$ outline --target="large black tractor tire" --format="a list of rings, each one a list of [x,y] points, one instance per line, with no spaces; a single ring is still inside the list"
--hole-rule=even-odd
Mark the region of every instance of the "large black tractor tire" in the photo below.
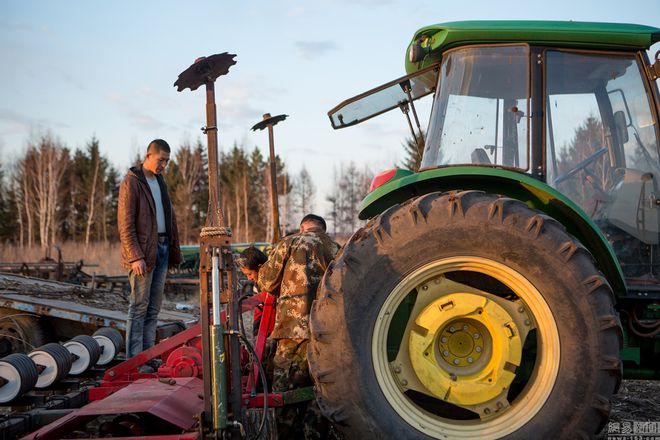
[[[598,270],[589,252],[558,222],[516,200],[475,191],[428,194],[390,208],[354,234],[327,271],[311,311],[311,342],[308,351],[311,372],[317,386],[317,399],[324,414],[334,422],[348,439],[496,439],[593,439],[607,423],[611,399],[621,380],[620,348],[622,333],[610,285]]]

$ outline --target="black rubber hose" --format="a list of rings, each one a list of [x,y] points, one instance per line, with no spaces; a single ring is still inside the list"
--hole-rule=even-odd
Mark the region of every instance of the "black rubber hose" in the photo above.
[[[258,439],[262,432],[266,422],[268,415],[267,411],[268,409],[268,389],[265,371],[261,362],[258,357],[256,352],[251,344],[244,334],[239,332],[234,331],[230,331],[229,334],[231,335],[238,336],[243,342],[246,347],[250,352],[254,358],[257,363],[260,375],[261,380],[262,380],[264,397],[263,402],[263,416],[261,419],[258,431],[254,438],[254,439]]]

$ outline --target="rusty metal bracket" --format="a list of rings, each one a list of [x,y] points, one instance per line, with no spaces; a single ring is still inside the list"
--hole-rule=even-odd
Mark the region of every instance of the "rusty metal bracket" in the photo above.
[[[270,116],[270,114],[266,113],[263,120],[256,124],[250,129],[253,131],[262,130],[270,126],[273,126],[280,122],[284,121],[289,115],[283,114],[275,116]]]
[[[174,84],[179,92],[189,87],[192,92],[200,86],[209,82],[213,82],[220,76],[227,74],[230,67],[237,62],[233,59],[236,55],[225,52],[220,54],[216,54],[206,57],[197,58],[193,64],[179,75],[177,80]]]

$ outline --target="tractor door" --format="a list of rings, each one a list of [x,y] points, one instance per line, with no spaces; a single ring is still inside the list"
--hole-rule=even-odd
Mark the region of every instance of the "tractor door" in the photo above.
[[[546,122],[546,182],[573,199],[602,229],[613,246],[630,287],[641,284],[657,284],[660,272],[660,169],[657,124],[650,98],[650,92],[639,57],[635,54],[590,53],[573,51],[547,50],[545,54]]]

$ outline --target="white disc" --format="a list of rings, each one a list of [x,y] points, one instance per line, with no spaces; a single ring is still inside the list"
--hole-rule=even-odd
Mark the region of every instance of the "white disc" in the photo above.
[[[41,365],[46,367],[39,375],[35,388],[45,388],[53,384],[57,379],[59,373],[57,363],[51,354],[41,350],[37,350],[29,353],[29,356],[37,366]]]
[[[77,375],[82,373],[87,370],[90,366],[90,359],[91,357],[89,352],[85,346],[79,342],[71,340],[63,344],[70,352],[78,357],[72,364],[71,369],[69,373],[73,375]]]
[[[102,350],[97,365],[105,365],[109,363],[113,360],[116,355],[116,348],[114,344],[111,339],[106,336],[102,335],[93,335],[94,339],[98,342]]]
[[[16,367],[5,361],[0,361],[0,376],[8,382],[0,388],[0,403],[5,403],[14,399],[20,392],[22,379]]]

